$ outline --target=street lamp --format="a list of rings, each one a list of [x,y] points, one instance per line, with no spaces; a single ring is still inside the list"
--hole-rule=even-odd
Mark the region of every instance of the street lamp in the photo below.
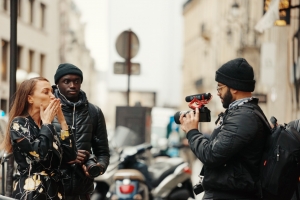
[[[22,83],[24,81],[35,77],[39,77],[40,75],[38,73],[34,72],[29,72],[29,74],[26,70],[22,69],[17,69],[16,74],[16,80],[18,84]]]
[[[16,82],[19,84],[26,80],[27,75],[27,71],[23,69],[17,69],[16,74]]]
[[[37,73],[35,72],[29,72],[27,75],[27,80],[33,78],[41,76]]]
[[[232,4],[231,9],[231,13],[233,17],[238,17],[239,15],[239,5],[236,1]]]

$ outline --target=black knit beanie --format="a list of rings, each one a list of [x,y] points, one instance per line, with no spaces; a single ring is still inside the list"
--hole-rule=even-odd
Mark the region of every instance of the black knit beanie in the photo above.
[[[220,83],[224,84],[230,88],[235,89],[240,91],[253,92],[255,87],[254,73],[253,69],[244,58],[237,58],[226,63],[219,68],[216,72],[215,80]]]
[[[83,80],[83,76],[82,72],[79,68],[72,64],[68,63],[62,63],[64,64],[60,64],[57,69],[55,74],[54,77],[55,84],[57,84],[60,78],[68,74],[72,74],[77,75],[81,77],[81,83]]]

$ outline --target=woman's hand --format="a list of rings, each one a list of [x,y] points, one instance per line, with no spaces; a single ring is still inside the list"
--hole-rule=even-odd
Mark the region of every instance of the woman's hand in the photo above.
[[[60,107],[60,100],[58,99],[54,99],[50,101],[50,103],[44,111],[43,106],[41,103],[40,108],[40,113],[41,119],[44,125],[45,124],[50,124],[53,120],[57,112],[59,107]]]
[[[59,123],[60,123],[62,131],[63,130],[68,130],[68,126],[65,119],[64,115],[61,108],[61,104],[59,104],[59,106],[57,110],[57,118]]]

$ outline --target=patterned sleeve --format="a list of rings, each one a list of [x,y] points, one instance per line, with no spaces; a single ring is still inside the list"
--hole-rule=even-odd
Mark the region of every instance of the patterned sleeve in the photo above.
[[[53,144],[53,138],[54,128],[51,124],[43,125],[41,126],[40,130],[31,125],[28,119],[23,117],[17,117],[12,120],[10,127],[10,132],[12,143],[24,153],[29,159],[38,161],[41,160],[48,160],[48,152],[52,150]],[[21,140],[18,142],[16,141]]]
[[[68,131],[66,132],[63,131],[59,132],[58,133],[60,139],[61,145],[63,149],[63,162],[69,162],[75,160],[77,156],[76,144],[74,139],[74,135],[72,131],[71,127],[68,126]]]

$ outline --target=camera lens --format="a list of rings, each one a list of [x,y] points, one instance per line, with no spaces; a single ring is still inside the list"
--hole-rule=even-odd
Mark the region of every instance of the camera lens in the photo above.
[[[209,122],[211,121],[210,110],[206,107],[202,107],[201,109],[200,107],[199,114],[199,122]],[[189,112],[195,112],[194,110],[190,110],[188,111],[179,111],[174,114],[174,120],[176,124],[180,124],[179,117],[180,119],[180,115],[184,113],[184,115],[188,113]]]
[[[88,171],[89,175],[92,177],[96,177],[100,175],[100,168],[96,165],[91,165],[93,166],[89,166]]]
[[[180,124],[180,123],[179,119],[181,114],[184,113],[185,113],[185,114],[189,112],[190,111],[179,111],[175,113],[174,116],[174,120],[176,124]]]
[[[90,176],[94,178],[95,177],[99,176],[101,172],[101,170],[99,166],[98,166],[94,157],[92,156],[91,155],[88,161],[87,161],[85,165]]]

